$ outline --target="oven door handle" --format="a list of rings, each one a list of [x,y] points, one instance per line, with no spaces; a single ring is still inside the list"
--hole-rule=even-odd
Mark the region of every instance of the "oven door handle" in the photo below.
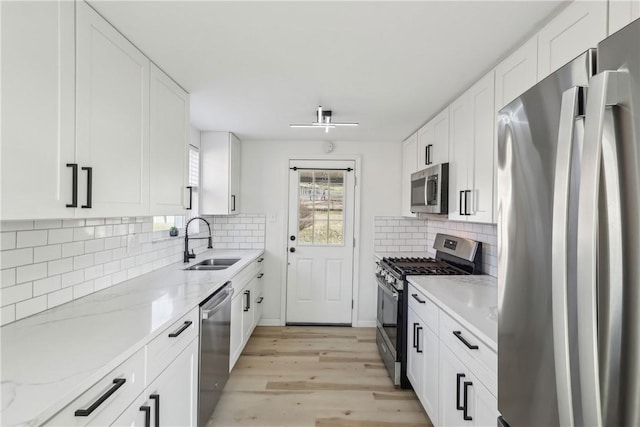
[[[378,279],[378,287],[383,290],[386,294],[390,295],[395,301],[398,301],[399,297],[398,293],[390,289],[389,290],[390,286]]]

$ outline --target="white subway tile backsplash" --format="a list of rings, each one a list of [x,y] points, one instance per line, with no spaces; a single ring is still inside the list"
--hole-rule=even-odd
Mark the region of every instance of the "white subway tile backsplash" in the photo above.
[[[7,269],[1,270],[0,279],[0,287],[7,287],[15,285],[16,281],[16,268],[9,268],[11,269]]]
[[[84,269],[93,265],[94,265],[94,255],[92,254],[86,254],[88,255],[83,255],[75,256],[74,259],[74,270],[79,270]]]
[[[34,262],[39,262],[52,260],[61,258],[61,253],[62,253],[60,244],[54,244],[56,245],[43,246],[34,248]]]
[[[32,264],[18,267],[16,271],[17,278],[16,276],[17,283],[22,283],[39,279],[43,278],[47,276],[47,262],[42,262],[44,263]]]
[[[53,276],[45,279],[38,280],[33,282],[33,295],[37,296],[53,292],[61,288],[61,276]]]
[[[94,282],[92,281],[87,281],[80,284],[73,286],[73,298],[76,299],[94,292]]]
[[[62,227],[62,220],[36,220],[34,225],[34,229],[57,229]]]
[[[84,242],[81,241],[79,242],[66,243],[62,244],[62,256],[63,258],[75,256],[84,254]]]
[[[2,251],[0,255],[0,268],[4,269],[7,268],[25,265],[33,263],[33,248],[24,248],[22,249],[18,249]]]
[[[16,247],[16,232],[3,232],[1,233],[0,234],[0,250],[6,250],[15,249]]]
[[[64,220],[63,221],[63,228],[67,228],[82,227],[86,224],[84,219],[66,219]]]
[[[51,244],[61,243],[65,243],[73,241],[73,229],[68,229],[61,228],[57,229],[52,229],[48,231],[48,243]]]
[[[0,308],[0,321],[2,325],[15,321],[15,305],[9,305]]]
[[[55,275],[69,272],[73,270],[73,258],[64,258],[60,259],[54,260],[48,262],[48,275]]]
[[[4,306],[29,299],[33,297],[32,290],[32,283],[31,282],[27,283],[21,284],[18,285],[0,289],[0,305]]]
[[[47,294],[47,308],[51,308],[62,304],[71,301],[73,298],[73,288],[65,288],[54,292]]]
[[[46,294],[38,297],[32,298],[28,300],[23,301],[16,304],[16,320],[26,317],[39,312],[43,311],[47,309],[47,299]]]
[[[0,221],[1,260],[0,265],[2,269],[0,323],[5,324],[116,284],[180,260],[182,256],[183,239],[153,241],[153,231],[152,217],[124,218],[48,220],[26,221]],[[239,215],[233,218],[223,217],[209,217],[213,232],[214,248],[264,249],[265,229],[265,215]],[[198,254],[206,249],[206,240],[197,240],[190,245]],[[17,249],[18,242],[26,247]]]
[[[23,221],[0,221],[0,231],[4,232],[9,231],[13,231],[30,230],[34,229],[34,220],[25,220]]]

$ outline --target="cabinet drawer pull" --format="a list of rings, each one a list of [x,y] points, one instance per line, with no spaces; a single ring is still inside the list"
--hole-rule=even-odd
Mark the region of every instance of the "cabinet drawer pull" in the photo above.
[[[155,400],[155,427],[160,427],[160,403],[159,394],[153,394],[149,395],[150,399]]]
[[[171,338],[177,337],[183,332],[190,326],[192,325],[192,321],[185,321],[183,325],[176,331],[167,335]]]
[[[113,386],[98,399],[86,409],[79,409],[75,411],[74,416],[88,416],[103,403],[122,386],[125,384],[126,380],[125,378],[115,378],[113,381]]]
[[[468,406],[468,387],[472,385],[472,382],[467,382],[465,381],[463,386],[464,390],[463,391],[464,395],[463,400],[463,419],[467,421],[472,420],[473,418],[467,414]]]
[[[192,210],[192,204],[193,188],[194,187],[190,186],[185,187],[189,190],[189,206],[185,209],[188,210]]]
[[[264,261],[264,258],[262,257],[258,259],[257,262],[260,263]]]
[[[77,208],[78,192],[78,165],[74,163],[66,163],[66,167],[72,167],[72,204],[66,204],[66,207],[71,208]]]
[[[457,373],[456,386],[456,409],[459,410],[463,410],[465,406],[461,405],[460,397],[461,387],[461,382],[460,380],[465,377],[465,374],[461,373]]]
[[[423,304],[427,303],[426,302],[425,300],[421,300],[418,296],[417,294],[412,294],[412,297],[420,303]]]
[[[244,292],[244,294],[246,298],[246,303],[244,308],[243,311],[248,312],[250,308],[250,290],[248,290]]]
[[[461,331],[453,331],[453,334],[464,344],[470,349],[473,350],[477,350],[479,347],[477,345],[473,345],[468,342],[462,335]]]
[[[259,279],[261,279],[264,275],[264,273],[260,273],[257,277]]]
[[[141,406],[139,409],[139,410],[144,412],[145,414],[145,419],[144,426],[146,427],[150,427],[150,407],[148,406]]]
[[[87,172],[87,187],[86,204],[81,206],[81,208],[92,208],[92,167],[82,167],[81,169]]]
[[[257,301],[258,304],[262,303],[262,302],[264,299],[265,298],[261,296]]]

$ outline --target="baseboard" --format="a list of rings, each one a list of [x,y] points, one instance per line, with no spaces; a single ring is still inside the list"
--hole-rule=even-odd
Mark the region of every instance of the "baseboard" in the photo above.
[[[371,320],[367,321],[365,320],[362,320],[358,321],[352,326],[357,327],[366,327],[370,328],[372,327],[376,327],[376,320]]]
[[[280,319],[261,319],[258,323],[259,326],[284,326],[284,323],[281,322]]]

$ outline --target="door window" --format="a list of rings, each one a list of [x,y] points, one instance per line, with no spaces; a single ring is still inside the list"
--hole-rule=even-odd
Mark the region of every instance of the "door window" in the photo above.
[[[321,170],[304,170],[299,172],[298,205],[298,245],[306,245],[325,246],[329,245],[344,246],[344,195],[345,171],[331,171]]]

